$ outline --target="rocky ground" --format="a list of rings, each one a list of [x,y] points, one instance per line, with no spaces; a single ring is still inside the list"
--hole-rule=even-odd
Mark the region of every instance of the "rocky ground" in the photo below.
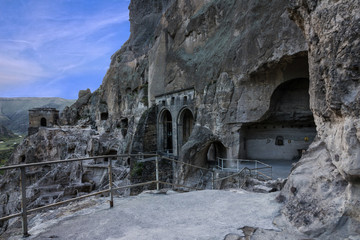
[[[252,235],[251,239],[274,239],[266,236],[276,236],[276,239],[305,239],[306,237],[289,228],[284,229],[273,219],[280,214],[281,204],[276,201],[277,193],[260,193],[248,192],[244,190],[233,189],[231,190],[208,190],[184,193],[177,193],[170,190],[166,192],[145,192],[137,196],[115,199],[114,208],[110,209],[106,198],[96,198],[90,199],[51,211],[36,215],[30,222],[30,239],[105,239],[109,240],[122,239],[128,240],[133,239],[185,239],[207,239],[248,239]],[[14,235],[8,239],[18,239],[20,235]]]

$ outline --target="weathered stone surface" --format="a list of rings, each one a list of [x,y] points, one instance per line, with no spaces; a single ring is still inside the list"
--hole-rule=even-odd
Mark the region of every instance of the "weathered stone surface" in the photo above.
[[[360,220],[359,197],[360,166],[359,77],[359,0],[299,0],[247,1],[225,0],[132,0],[130,6],[131,37],[112,57],[110,67],[104,78],[101,86],[94,93],[80,92],[78,101],[63,112],[62,119],[62,126],[60,130],[46,130],[26,139],[16,152],[12,163],[18,163],[23,155],[32,161],[95,155],[113,152],[121,153],[158,150],[161,146],[156,146],[158,135],[165,134],[153,129],[160,122],[154,97],[171,92],[191,88],[195,89],[193,104],[194,128],[187,142],[181,146],[178,156],[181,161],[204,167],[213,167],[217,157],[246,158],[245,130],[253,125],[275,129],[289,127],[296,123],[301,131],[303,123],[317,131],[317,136],[307,152],[301,147],[298,151],[302,159],[295,167],[278,199],[284,203],[283,218],[311,237],[326,237],[334,231],[340,236],[348,236],[360,231],[356,227]],[[291,109],[291,105],[286,106],[287,111],[277,111],[280,107],[272,102],[275,93],[288,81],[309,79],[310,109],[307,103],[308,95],[300,95],[304,101],[298,109]],[[176,174],[179,183],[198,179],[201,172],[187,168],[180,168]],[[71,181],[81,179],[81,173],[78,166],[69,167]],[[296,24],[288,18],[288,6],[290,15]],[[180,119],[170,119],[178,125]],[[9,185],[4,184],[2,189],[10,189]],[[308,136],[299,140],[309,142]],[[285,143],[292,144],[290,137]]]
[[[282,193],[286,200],[286,206],[282,211],[289,221],[302,231],[312,236],[321,236],[325,239],[337,238],[334,234],[341,238],[353,234],[360,233],[359,183],[360,169],[360,142],[358,136],[359,108],[359,85],[358,81],[360,77],[359,69],[360,33],[360,1],[299,1],[293,0],[289,9],[291,16],[302,29],[304,33],[309,46],[310,88],[310,104],[313,111],[318,133],[317,138],[301,161],[296,165]],[[347,229],[344,236],[344,232],[340,229]]]
[[[122,239],[137,239],[141,240],[152,239],[175,239],[190,240],[197,239],[201,240],[222,239],[229,233],[240,235],[250,234],[255,229],[247,226],[254,226],[271,230],[278,230],[272,223],[272,219],[278,212],[281,205],[274,202],[275,194],[263,194],[247,192],[242,190],[236,191],[218,191],[206,190],[186,193],[159,194],[145,193],[131,197],[114,199],[114,208],[109,209],[109,204],[105,202],[97,206],[88,208],[69,217],[65,216],[51,221],[45,221],[37,228],[30,226],[31,239],[45,239],[52,235],[56,236],[60,239]]]
[[[10,165],[26,163],[43,162],[54,160],[82,157],[87,157],[111,154],[121,146],[121,140],[117,142],[113,139],[121,139],[121,132],[119,130],[110,134],[100,136],[93,130],[90,127],[83,129],[76,127],[58,127],[56,128],[42,128],[36,133],[26,138],[23,142],[16,150],[10,160]],[[60,201],[65,199],[82,195],[90,192],[95,189],[102,189],[107,186],[108,182],[107,164],[96,168],[100,164],[95,164],[95,160],[87,160],[82,162],[65,163],[26,168],[26,176],[28,207],[33,208]],[[17,170],[9,170],[4,173],[0,180],[0,188],[1,192],[0,203],[0,213],[2,216],[18,212],[20,208],[20,172]],[[117,167],[122,162],[113,161],[114,183],[118,186],[126,185],[129,172],[128,167]],[[1,226],[1,232],[7,228],[11,222],[4,222],[4,226]],[[126,191],[119,194],[128,195],[130,193]],[[98,159],[97,161],[104,161],[104,159]],[[87,173],[91,170],[91,174]]]
[[[231,234],[227,234],[224,239],[225,240],[242,240],[242,236],[238,235],[239,234],[235,234],[229,233]]]

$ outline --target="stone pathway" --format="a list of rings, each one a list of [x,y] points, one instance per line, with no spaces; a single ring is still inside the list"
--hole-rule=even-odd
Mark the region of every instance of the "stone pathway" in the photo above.
[[[177,193],[170,191],[166,194],[160,194],[144,193],[137,196],[115,199],[114,208],[110,209],[108,203],[104,203],[90,207],[62,218],[56,218],[52,220],[37,224],[28,231],[32,235],[28,239],[75,239],[129,240],[170,239],[193,240],[223,239],[230,233],[244,236],[241,229],[247,226],[278,231],[277,227],[272,223],[275,216],[279,214],[280,206],[275,200],[277,193],[264,194],[235,190],[224,191],[220,190],[206,190],[197,192]]]

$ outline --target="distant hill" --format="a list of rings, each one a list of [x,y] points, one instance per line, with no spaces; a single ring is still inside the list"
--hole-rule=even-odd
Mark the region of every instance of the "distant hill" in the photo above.
[[[71,105],[77,100],[71,100],[59,98],[34,98],[31,97],[27,98],[0,98],[0,125],[4,126],[9,130],[17,134],[22,135],[27,133],[29,119],[28,116],[28,110],[34,108],[45,107],[49,107],[56,108],[61,111],[67,106]]]
[[[16,137],[16,135],[9,130],[7,128],[0,124],[0,140],[2,139]]]

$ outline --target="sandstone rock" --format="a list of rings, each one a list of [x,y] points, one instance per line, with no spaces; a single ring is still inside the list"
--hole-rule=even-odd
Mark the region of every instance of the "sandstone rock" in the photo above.
[[[358,121],[359,105],[359,56],[354,52],[359,52],[360,47],[359,36],[360,23],[359,18],[359,1],[343,1],[333,3],[329,1],[291,1],[290,15],[302,29],[309,45],[310,89],[310,101],[317,126],[318,134],[317,138],[301,161],[296,166],[282,192],[287,199],[283,214],[297,227],[311,236],[321,236],[330,238],[329,232],[333,231],[340,235],[340,228],[348,229],[348,233],[360,231],[359,204],[359,188],[360,160],[359,155],[360,143],[356,134],[356,125]]]
[[[265,193],[271,192],[273,189],[274,188],[270,188],[262,185],[255,185],[253,188],[253,190],[254,192]]]
[[[91,92],[89,88],[85,90],[80,90],[78,94],[78,97],[79,99],[84,97],[85,96],[89,94],[91,94]]]
[[[121,136],[121,131],[113,132],[111,136],[102,136],[100,143],[98,140],[99,136],[91,128],[83,129],[76,127],[63,127],[59,128],[41,128],[38,133],[27,137],[21,145],[15,151],[11,159],[10,165],[25,163],[42,162],[53,160],[91,156],[111,154],[111,150],[117,149],[119,142],[114,142],[115,136]],[[27,185],[27,191],[28,207],[33,208],[49,204],[88,193],[96,189],[102,189],[106,188],[108,183],[107,174],[107,165],[96,169],[90,168],[87,164],[92,160],[88,160],[84,163],[78,162],[50,165],[44,165],[40,167],[32,167],[26,169]],[[5,172],[4,176],[0,180],[0,211],[2,215],[8,215],[19,211],[20,207],[20,194],[19,187],[20,173],[16,170],[10,170]],[[127,167],[118,167],[116,161],[113,162],[114,183],[120,186],[128,184],[126,181],[129,172]],[[123,191],[116,194],[130,195],[128,191]],[[5,223],[2,227],[2,231],[7,227],[9,223]],[[88,169],[91,169],[92,174],[88,174]],[[105,161],[102,158],[98,161]],[[102,178],[97,176],[102,174]]]
[[[229,233],[231,234],[227,234],[224,239],[225,240],[241,240],[243,239],[242,236],[238,235],[239,234],[235,234]]]
[[[154,146],[163,133],[156,128],[160,123],[155,100],[158,95],[190,88],[194,89],[194,128],[187,142],[179,146],[179,160],[203,167],[214,167],[216,157],[246,158],[245,141],[247,129],[252,127],[273,128],[278,123],[279,129],[296,124],[304,130],[303,122],[315,132],[316,125],[317,136],[308,150],[298,149],[303,158],[294,168],[278,199],[284,202],[283,217],[302,232],[310,237],[329,237],[335,232],[340,237],[349,237],[357,232],[360,220],[359,197],[360,161],[359,84],[359,0],[345,0],[305,0],[242,1],[230,0],[132,0],[130,6],[131,37],[112,57],[110,66],[99,89],[94,92],[81,92],[78,101],[62,113],[60,129],[43,130],[25,140],[15,153],[11,164],[19,163],[24,155],[26,161],[39,161],[113,153],[126,153],[157,150],[160,146]],[[199,185],[199,177],[205,177],[201,187],[210,188],[210,174],[182,166],[174,173],[178,182]],[[64,176],[64,181],[79,183],[84,175],[80,166],[75,164],[67,166],[65,173],[55,169],[53,176]],[[305,82],[292,88],[305,87],[295,94],[287,93],[288,99],[281,99],[288,111],[277,111],[283,107],[275,102],[284,95],[280,90],[290,81]],[[18,179],[18,173],[10,172],[0,185],[4,192],[16,187],[17,182],[10,183],[9,178]],[[303,101],[298,109],[293,110],[286,100],[295,104],[299,101]],[[8,204],[4,211],[14,211],[15,207],[9,201],[3,200]],[[100,183],[104,178],[102,172],[92,176]],[[41,175],[41,169],[34,173],[34,183]],[[283,183],[273,183],[275,189],[282,189]],[[10,193],[8,199],[16,199],[18,195]],[[310,107],[306,104],[309,98],[306,92],[310,92]],[[179,124],[179,119],[171,119],[173,123]],[[298,26],[288,18],[288,12]],[[34,191],[30,194],[35,198],[38,193]],[[178,131],[173,124],[171,130]],[[303,141],[309,142],[308,136]],[[292,138],[287,143],[292,144]]]

